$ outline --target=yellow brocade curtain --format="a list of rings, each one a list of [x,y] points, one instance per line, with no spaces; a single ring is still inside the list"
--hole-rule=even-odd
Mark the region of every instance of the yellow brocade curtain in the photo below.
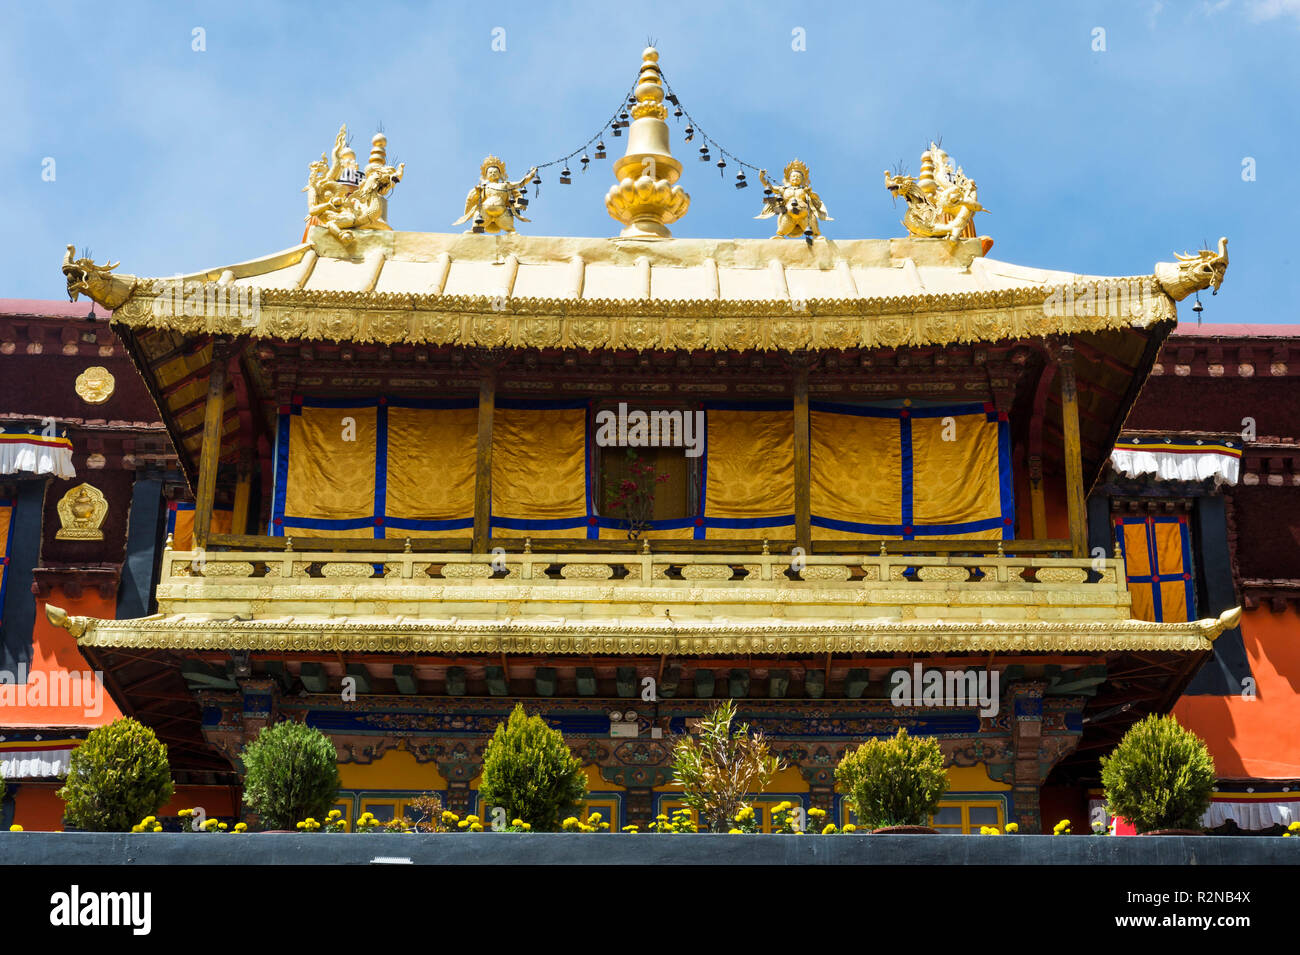
[[[810,498],[814,539],[864,537],[912,540],[921,537],[985,539],[1014,537],[1014,518],[1009,421],[987,404],[856,405],[814,402],[810,407]]]
[[[587,461],[588,402],[528,402],[501,399],[495,406],[492,451],[492,535],[496,537],[596,537],[597,529],[589,514],[590,490]]]
[[[1132,618],[1156,622],[1182,622],[1193,618],[1195,608],[1194,593],[1194,576],[1188,523],[1185,515],[1143,517],[1118,517],[1114,519],[1116,536],[1126,563],[1126,577],[1132,600]]]
[[[384,397],[362,400],[297,398],[289,409],[282,409],[276,452],[276,473],[271,532],[274,536],[392,538],[434,536],[472,527],[477,417],[476,401],[463,399],[403,399]]]
[[[167,533],[172,536],[172,548],[178,551],[192,550],[195,509],[195,504],[187,502],[171,502],[168,510]],[[228,509],[214,509],[212,513],[212,534],[228,534],[232,532],[233,518],[233,511]]]
[[[714,403],[706,406],[706,450],[704,508],[694,536],[712,539],[756,538],[789,538],[794,536],[794,481],[793,414],[791,405],[778,406]]]

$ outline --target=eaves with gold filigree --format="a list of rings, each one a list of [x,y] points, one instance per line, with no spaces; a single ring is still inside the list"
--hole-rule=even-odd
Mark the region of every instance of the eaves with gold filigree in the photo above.
[[[1240,621],[1240,607],[1216,618],[1180,623],[1151,623],[1134,620],[1076,621],[934,621],[871,619],[829,621],[739,618],[681,623],[668,619],[552,620],[436,618],[352,619],[348,618],[231,620],[159,615],[131,620],[111,620],[72,616],[52,605],[46,609],[51,622],[71,632],[81,646],[126,649],[312,651],[400,653],[675,655],[836,653],[843,654],[958,652],[1200,652],[1212,649],[1214,638]]]
[[[262,338],[492,347],[663,350],[778,350],[870,348],[986,342],[1142,326],[1176,319],[1175,307],[1150,276],[1089,285],[1098,298],[1110,287],[1128,289],[1135,281],[1145,285],[1147,307],[1139,314],[1048,316],[1043,307],[1048,298],[1073,293],[1073,287],[1038,287],[941,294],[776,302],[768,300],[679,300],[509,298],[505,302],[490,296],[265,289],[256,316],[156,314],[155,297],[173,298],[165,281],[140,280],[127,300],[114,312],[113,321],[134,328],[164,328],[183,334],[240,335]]]

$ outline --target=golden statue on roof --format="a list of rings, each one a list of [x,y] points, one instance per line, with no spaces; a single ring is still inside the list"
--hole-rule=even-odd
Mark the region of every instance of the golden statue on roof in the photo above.
[[[404,162],[395,168],[386,163],[386,137],[381,131],[373,137],[369,162],[363,171],[359,168],[355,153],[347,143],[347,128],[345,123],[337,134],[328,164],[325,155],[310,164],[308,181],[303,190],[308,193],[307,231],[314,225],[324,226],[344,244],[354,241],[353,230],[392,230],[387,221],[387,197],[404,174]]]
[[[479,182],[469,192],[466,199],[464,215],[452,225],[460,225],[474,218],[474,228],[470,231],[492,234],[503,232],[515,233],[514,220],[529,222],[520,212],[527,204],[524,195],[527,185],[537,173],[537,168],[533,166],[522,179],[512,183],[508,178],[504,161],[495,156],[488,156],[481,164]]]
[[[773,238],[792,237],[820,237],[818,220],[833,221],[823,201],[811,188],[808,166],[796,158],[785,167],[781,184],[776,186],[767,179],[766,170],[760,170],[759,177],[766,189],[763,210],[755,219],[778,217],[777,231]]]
[[[920,178],[885,171],[885,186],[895,198],[903,198],[908,207],[902,223],[910,235],[920,237],[941,237],[950,239],[975,238],[976,234],[973,218],[976,212],[987,211],[979,202],[976,183],[965,175],[960,165],[954,169],[950,157],[933,141],[921,157]]]

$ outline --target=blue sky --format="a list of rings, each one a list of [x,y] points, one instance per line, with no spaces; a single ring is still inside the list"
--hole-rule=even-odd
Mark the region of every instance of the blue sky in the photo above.
[[[301,234],[307,164],[330,146],[340,122],[348,122],[360,158],[380,122],[407,174],[389,206],[395,229],[449,232],[488,152],[505,157],[512,177],[576,148],[600,128],[634,80],[647,37],[656,39],[666,76],[700,126],[742,159],[776,172],[792,157],[802,158],[835,220],[823,229],[837,238],[898,236],[900,214],[882,185],[882,171],[901,161],[915,174],[922,149],[936,136],[980,186],[980,231],[995,237],[992,258],[1092,274],[1146,274],[1154,262],[1228,235],[1232,265],[1218,298],[1204,297],[1206,322],[1297,322],[1297,206],[1277,196],[1297,151],[1300,0],[1134,0],[1112,3],[819,3],[587,3],[116,3],[6,3],[0,46],[0,173],[9,184],[0,241],[0,298],[62,298],[60,258],[69,241],[140,275],[166,275],[229,264],[295,245]],[[761,190],[737,190],[681,139],[681,123],[672,133],[693,208],[673,232],[684,237],[767,237],[771,223],[756,221]],[[615,235],[602,198],[613,179],[607,161],[597,161],[569,187],[551,169],[529,211],[531,234]],[[496,27],[505,28],[505,51],[491,49]],[[806,51],[791,49],[794,30],[805,32]],[[204,30],[205,51],[192,50],[194,28]],[[1242,180],[1245,158],[1254,159],[1255,181]],[[54,182],[42,180],[46,157],[54,159]],[[1093,51],[1096,28],[1104,29],[1105,51]],[[612,154],[627,142],[605,135]]]

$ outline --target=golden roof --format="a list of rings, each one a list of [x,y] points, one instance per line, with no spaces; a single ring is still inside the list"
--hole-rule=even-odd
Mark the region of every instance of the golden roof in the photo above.
[[[997,340],[1134,327],[1175,319],[1175,306],[1152,276],[1105,278],[1017,266],[984,257],[982,240],[905,239],[824,241],[672,239],[650,243],[591,238],[459,235],[363,230],[346,247],[322,228],[312,228],[306,243],[259,259],[163,280],[114,275],[114,320],[136,329],[161,328],[184,334],[234,334],[289,339],[527,347],[670,349],[778,349],[879,347]],[[1104,297],[1110,288],[1122,289],[1125,309],[1052,310],[1065,290]],[[212,288],[246,307],[192,310],[180,307],[197,287]]]

